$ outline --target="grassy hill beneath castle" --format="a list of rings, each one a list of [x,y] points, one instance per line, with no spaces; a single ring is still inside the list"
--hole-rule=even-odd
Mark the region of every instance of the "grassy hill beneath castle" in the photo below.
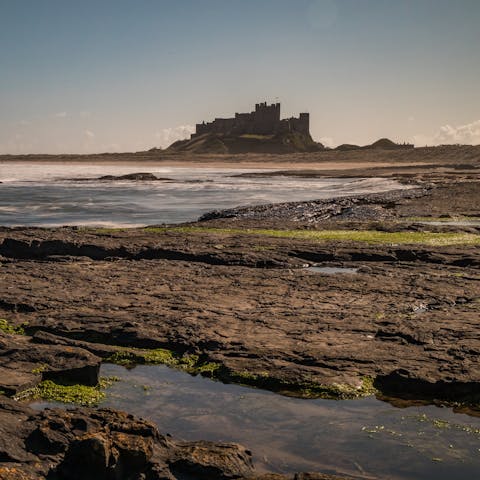
[[[246,134],[240,135],[209,133],[197,136],[191,139],[178,141],[169,146],[167,151],[172,152],[229,154],[252,153],[271,153],[276,154],[302,152],[312,152],[324,149],[323,145],[314,141],[309,134],[297,132],[290,132],[273,135],[262,135]]]

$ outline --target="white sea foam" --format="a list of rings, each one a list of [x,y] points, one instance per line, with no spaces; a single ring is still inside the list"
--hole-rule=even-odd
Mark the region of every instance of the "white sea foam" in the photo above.
[[[110,227],[143,226],[148,224],[175,223],[194,220],[204,213],[212,210],[239,206],[292,201],[304,201],[365,193],[386,191],[405,187],[390,179],[374,178],[365,179],[301,178],[293,176],[251,177],[232,177],[233,174],[252,172],[252,170],[173,167],[164,168],[133,165],[117,165],[40,164],[14,163],[0,165],[0,178],[11,180],[0,185],[0,225],[42,225],[47,226],[70,225],[86,225]],[[172,178],[173,182],[91,181],[72,181],[71,178],[97,178],[104,175],[121,175],[145,170],[160,177]],[[269,170],[259,169],[254,172]]]
[[[4,206],[0,206],[0,214],[1,212],[10,213],[14,213],[18,211],[19,209],[16,207]]]

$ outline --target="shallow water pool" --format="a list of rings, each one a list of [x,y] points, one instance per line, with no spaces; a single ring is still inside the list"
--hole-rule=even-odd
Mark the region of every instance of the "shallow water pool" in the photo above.
[[[338,267],[333,267],[313,265],[307,268],[307,272],[308,271],[315,273],[323,274],[327,275],[342,274],[354,274],[358,272],[358,268]]]
[[[358,478],[401,479],[472,480],[477,478],[480,471],[480,418],[453,413],[451,409],[428,406],[418,406],[399,408],[373,398],[345,401],[323,400],[306,400],[282,396],[274,393],[236,385],[229,385],[161,366],[141,366],[128,370],[120,366],[107,364],[102,366],[102,376],[118,376],[121,380],[108,389],[106,399],[102,405],[122,409],[155,422],[161,431],[183,439],[239,442],[252,450],[257,468],[276,472],[319,471],[341,474],[349,474]],[[51,403],[37,402],[33,406],[40,408],[55,405]]]

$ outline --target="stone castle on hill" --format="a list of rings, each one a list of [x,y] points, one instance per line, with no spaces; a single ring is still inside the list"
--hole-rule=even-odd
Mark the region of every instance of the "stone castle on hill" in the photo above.
[[[255,135],[272,135],[291,132],[298,132],[304,134],[309,135],[309,113],[300,113],[298,118],[294,117],[284,119],[280,119],[280,103],[268,105],[264,102],[255,105],[255,111],[248,113],[235,113],[235,118],[217,118],[213,121],[208,123],[204,122],[196,125],[196,131],[190,138],[194,138],[207,133],[223,134],[242,135],[250,134]]]

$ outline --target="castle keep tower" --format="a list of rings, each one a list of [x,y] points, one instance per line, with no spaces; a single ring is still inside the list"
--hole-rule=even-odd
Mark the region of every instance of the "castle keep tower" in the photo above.
[[[280,103],[267,105],[267,102],[255,104],[255,111],[248,113],[235,113],[235,117],[231,118],[217,118],[213,121],[208,123],[204,122],[196,125],[196,131],[190,138],[209,133],[240,135],[274,135],[279,133],[296,132],[309,135],[309,113],[300,113],[298,118],[294,117],[280,120]]]

